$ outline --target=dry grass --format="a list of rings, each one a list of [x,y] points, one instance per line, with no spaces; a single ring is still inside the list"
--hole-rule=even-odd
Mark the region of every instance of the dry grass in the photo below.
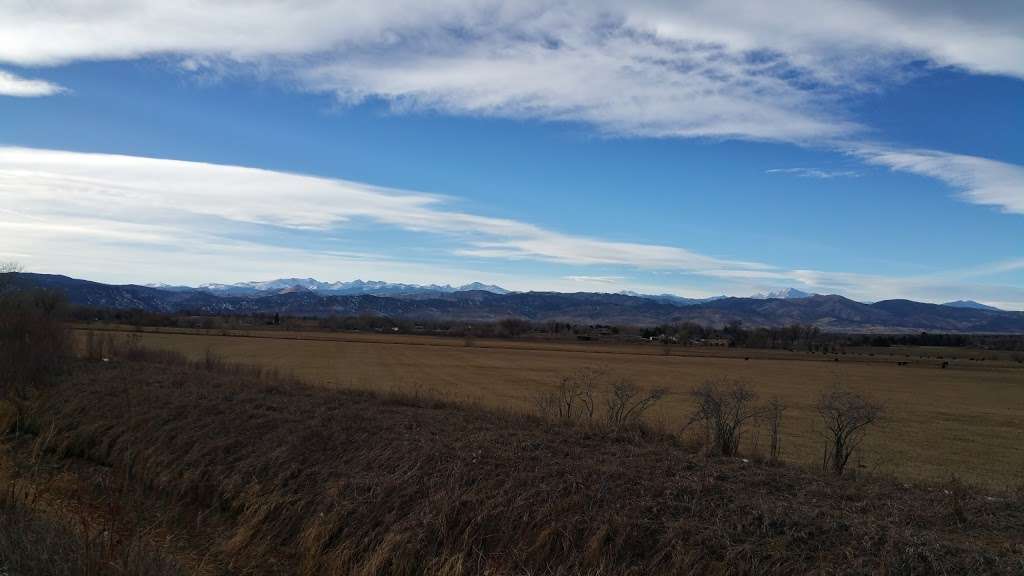
[[[48,430],[48,451],[68,461],[86,460],[105,467],[170,508],[211,511],[228,521],[206,545],[218,557],[236,563],[223,566],[225,573],[474,575],[478,574],[927,574],[1019,574],[1024,568],[1024,505],[1011,497],[992,499],[958,487],[955,498],[938,488],[916,488],[885,480],[833,479],[789,467],[763,467],[737,459],[704,460],[667,439],[617,435],[549,424],[533,418],[404,397],[304,386],[218,365],[213,372],[163,359],[162,365],[119,361],[80,364],[74,378],[55,388],[38,408],[39,430]],[[182,533],[195,530],[196,524],[177,526]]]
[[[670,394],[649,412],[649,421],[678,429],[694,408],[688,391],[706,380],[725,377],[745,380],[761,398],[778,398],[788,406],[782,424],[782,444],[786,460],[810,464],[819,464],[824,443],[814,405],[821,392],[838,381],[885,404],[891,414],[886,424],[866,437],[863,451],[850,463],[855,469],[891,473],[908,480],[945,480],[954,471],[967,482],[1001,490],[1024,479],[1024,445],[1019,441],[1024,427],[1024,368],[1014,362],[956,360],[949,369],[941,369],[940,350],[927,349],[928,360],[911,357],[909,366],[897,366],[911,351],[900,349],[891,355],[833,357],[775,351],[675,349],[672,356],[662,357],[657,346],[623,346],[477,340],[472,347],[465,347],[461,340],[425,336],[345,335],[288,333],[279,338],[142,333],[144,344],[178,351],[199,360],[211,349],[228,360],[274,368],[326,386],[408,391],[428,389],[451,399],[506,409],[529,410],[538,392],[554,386],[564,374],[598,365],[648,388],[665,388]],[[758,445],[768,451],[768,436],[763,431],[758,438],[744,437],[744,446]]]
[[[65,507],[56,513],[41,506],[39,491],[47,486],[9,480],[0,496],[0,574],[14,576],[101,576],[112,574],[131,576],[173,576],[187,573],[173,560],[164,555],[141,531],[127,532],[109,524],[99,525],[93,523],[93,518]]]

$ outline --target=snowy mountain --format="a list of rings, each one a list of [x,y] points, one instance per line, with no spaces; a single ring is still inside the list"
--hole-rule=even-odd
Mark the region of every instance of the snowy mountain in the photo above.
[[[450,293],[477,290],[506,295],[509,291],[499,286],[475,282],[459,286],[429,284],[424,285],[357,280],[346,282],[324,282],[311,278],[281,278],[267,281],[253,281],[228,284],[212,283],[200,285],[195,289],[219,295],[242,296],[250,296],[300,291],[308,291],[323,295],[371,295],[380,296],[411,295],[429,293]]]
[[[814,294],[804,292],[794,288],[786,288],[764,293],[758,293],[751,296],[752,299],[797,299],[812,297]]]
[[[235,296],[203,290],[173,291],[134,285],[110,285],[54,275],[19,273],[18,280],[28,285],[63,292],[71,304],[82,307],[148,311],[169,314],[231,314],[235,315],[276,314],[299,316],[355,316],[370,315],[410,319],[437,319],[472,322],[493,321],[514,317],[538,321],[645,326],[686,322],[718,327],[740,322],[746,327],[781,327],[796,324],[813,325],[824,331],[866,333],[912,333],[916,332],[996,334],[1024,334],[1024,312],[996,311],[899,300],[885,300],[868,305],[835,295],[800,298],[727,298],[683,306],[650,298],[618,294],[593,293],[521,292],[498,294],[485,291],[425,292],[390,296],[360,294],[343,295],[308,288],[292,280],[275,283],[255,283],[264,289],[251,296]],[[371,283],[363,282],[358,287],[365,289]],[[378,289],[388,283],[372,283]],[[277,292],[265,289],[270,286],[277,288]],[[250,283],[243,288],[255,290]]]
[[[643,298],[660,302],[672,304],[679,306],[687,306],[705,303],[725,298],[727,296],[717,296],[705,298],[689,298],[667,293],[657,294],[645,294],[627,290],[624,290],[617,293],[622,295]]]

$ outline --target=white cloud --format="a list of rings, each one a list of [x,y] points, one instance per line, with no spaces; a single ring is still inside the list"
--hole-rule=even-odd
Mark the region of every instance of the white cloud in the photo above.
[[[58,0],[45,4],[13,3],[0,4],[0,62],[39,66],[86,60],[123,59],[172,55],[191,73],[253,73],[336,95],[343,103],[382,98],[398,109],[432,109],[457,114],[584,122],[610,134],[656,137],[730,137],[847,146],[862,128],[844,116],[842,101],[849,93],[882,89],[905,76],[907,63],[920,62],[1024,79],[1024,11],[1012,3],[955,3],[822,0],[814,3],[790,0],[768,3],[749,0],[678,2],[647,0],[625,3],[602,0],[530,0],[514,3],[497,0],[381,1],[369,0],[290,2],[104,2],[87,6],[71,0]],[[1021,214],[1021,167],[975,157],[934,151],[885,149],[854,145],[856,154],[870,162],[939,179],[964,191],[967,200]],[[0,94],[41,95],[58,93],[63,88],[40,80],[28,80],[0,71]],[[530,241],[498,247],[482,244],[467,248],[466,255],[492,256],[536,253]],[[813,178],[854,177],[856,172],[809,167],[768,170]],[[298,218],[338,217],[314,212]]]
[[[765,171],[768,174],[786,174],[804,178],[828,179],[837,178],[852,178],[861,176],[858,172],[850,170],[836,170],[820,168],[794,167],[796,168],[781,168],[769,169]]]
[[[23,78],[0,69],[0,96],[27,97],[36,97],[56,95],[65,91],[63,87],[43,80]]]
[[[609,285],[621,283],[624,278],[623,276],[599,276],[577,275],[571,275],[567,276],[562,276],[563,279],[578,283],[591,284],[604,284]]]
[[[77,234],[90,241],[115,239],[163,243],[171,247],[200,233],[207,236],[230,233],[240,226],[255,225],[285,229],[327,232],[357,218],[410,231],[444,235],[460,242],[460,255],[490,258],[541,260],[573,265],[602,264],[692,270],[715,268],[759,270],[766,265],[722,259],[699,254],[678,247],[606,241],[551,231],[523,222],[446,210],[444,197],[376,187],[360,183],[242,167],[104,154],[90,154],[21,148],[0,148],[0,203],[8,207],[7,227]]]
[[[752,293],[766,286],[791,285],[807,291],[845,294],[865,301],[892,296],[944,301],[979,293],[996,302],[1024,302],[1024,290],[971,284],[969,280],[1023,269],[1024,260],[1019,259],[934,275],[895,278],[838,272],[784,269],[762,263],[731,260],[696,253],[681,247],[608,241],[549,230],[524,222],[447,210],[448,198],[345,181],[242,167],[125,156],[0,147],[0,237],[4,237],[3,254],[15,255],[33,268],[106,280],[184,282],[243,280],[272,274],[347,279],[360,275],[382,280],[424,282],[465,282],[484,279],[518,289],[570,288],[576,283],[638,287],[618,276],[570,274],[558,279],[507,274],[483,276],[468,269],[471,258],[543,261],[576,268],[594,265],[629,270],[666,271],[728,283],[739,294]],[[329,239],[356,220],[447,238],[453,253],[433,255],[433,262],[412,260],[408,245],[376,253],[354,253],[337,249]],[[311,235],[320,248],[296,247],[280,240],[288,231]],[[692,292],[692,288],[667,286],[648,290]]]
[[[855,133],[859,127],[845,118],[838,99],[852,91],[875,90],[901,78],[906,63],[924,61],[936,66],[956,66],[969,71],[1024,77],[1024,18],[1015,3],[949,3],[823,0],[813,3],[791,0],[767,3],[750,0],[678,2],[647,0],[626,3],[603,0],[440,0],[433,2],[398,0],[203,2],[177,3],[152,0],[92,3],[60,0],[44,3],[6,3],[0,6],[0,61],[31,67],[85,60],[126,59],[170,55],[180,58],[185,69],[252,70],[354,101],[369,97],[384,98],[398,107],[412,106],[465,114],[580,121],[611,133],[650,136],[702,136],[801,141],[839,137]]]
[[[860,146],[850,151],[870,163],[941,180],[953,188],[961,190],[961,197],[971,203],[996,206],[1008,213],[1024,214],[1024,167],[975,156],[955,154],[932,150],[910,149],[905,150],[871,146]]]

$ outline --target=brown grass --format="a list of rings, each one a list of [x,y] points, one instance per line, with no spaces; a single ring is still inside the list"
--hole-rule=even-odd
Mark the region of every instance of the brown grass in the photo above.
[[[38,429],[48,431],[47,450],[65,462],[85,460],[104,467],[166,508],[209,512],[226,523],[205,545],[226,573],[275,574],[787,574],[800,573],[845,574],[1015,574],[1024,569],[1024,505],[1006,495],[995,499],[959,488],[954,500],[939,487],[916,488],[885,480],[836,480],[790,467],[763,467],[738,459],[702,459],[665,438],[622,435],[548,424],[535,418],[400,396],[310,387],[219,365],[214,372],[164,359],[162,364],[121,361],[80,364],[74,378],[55,388],[38,408]],[[197,513],[195,524],[176,527],[187,534],[202,524]]]
[[[677,348],[666,358],[657,346],[622,346],[478,340],[469,348],[461,340],[421,336],[391,336],[372,334],[287,333],[280,338],[264,332],[252,337],[145,333],[140,336],[146,345],[178,351],[199,360],[210,350],[230,361],[275,368],[325,386],[407,391],[429,389],[450,399],[504,409],[531,410],[538,392],[550,389],[568,372],[598,366],[647,388],[665,388],[670,394],[649,412],[649,420],[678,430],[694,408],[689,391],[706,380],[727,377],[746,381],[761,398],[778,397],[787,407],[781,431],[785,460],[815,465],[820,462],[824,442],[815,405],[822,391],[839,382],[884,404],[891,414],[884,427],[869,433],[861,452],[850,465],[858,470],[890,473],[910,481],[943,480],[957,472],[966,482],[1002,489],[1024,478],[1024,447],[1019,440],[1024,426],[1024,366],[1011,362],[971,362],[959,360],[943,370],[935,348],[922,351],[927,358],[911,357],[909,366],[897,366],[912,351],[901,349],[892,354],[830,356],[771,351]],[[768,436],[762,431],[759,438],[746,437],[745,446],[757,442],[767,452]]]
[[[48,484],[18,482],[5,473],[6,485],[0,495],[0,574],[15,576],[98,576],[113,574],[132,576],[169,576],[187,574],[173,559],[166,556],[140,531],[129,532],[109,524],[94,524],[94,518],[70,507],[62,507],[58,510],[44,508],[41,502],[47,498],[39,493],[48,488]],[[30,474],[35,480],[40,478],[40,474]]]

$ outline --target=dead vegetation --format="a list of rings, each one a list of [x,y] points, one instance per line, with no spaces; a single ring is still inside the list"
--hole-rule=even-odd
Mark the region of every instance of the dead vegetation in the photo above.
[[[843,474],[851,457],[863,442],[868,429],[883,417],[884,409],[882,405],[840,385],[836,385],[822,394],[816,407],[822,421],[825,440],[825,447],[823,455],[822,468],[837,475]]]
[[[761,416],[763,410],[755,404],[757,397],[744,382],[735,380],[708,381],[690,392],[696,403],[696,408],[683,430],[693,425],[697,425],[703,428],[705,433],[704,443],[713,454],[728,456],[738,455],[744,428]]]
[[[100,576],[112,574],[131,576],[174,576],[188,574],[177,563],[163,555],[152,543],[140,537],[121,538],[112,530],[91,526],[84,517],[77,522],[68,522],[69,518],[54,520],[33,506],[30,495],[15,491],[12,484],[0,496],[0,574],[15,576]]]
[[[533,401],[537,413],[541,418],[567,424],[582,425],[592,430],[599,429],[612,432],[644,431],[643,419],[646,412],[668,393],[662,388],[642,389],[627,378],[614,375],[603,369],[584,368],[562,377],[556,387],[534,394]],[[603,410],[600,409],[601,400],[603,398]]]
[[[566,574],[1019,573],[1022,568],[1024,509],[1018,500],[991,500],[971,491],[956,496],[960,513],[950,515],[948,494],[882,480],[836,479],[788,467],[764,467],[732,458],[704,458],[663,437],[608,434],[578,426],[553,425],[535,417],[355,392],[309,387],[239,368],[145,358],[141,351],[134,359],[78,363],[73,377],[54,388],[36,409],[36,430],[49,434],[46,451],[57,462],[90,462],[137,488],[149,499],[195,520],[176,526],[178,533],[191,533],[215,516],[223,525],[195,551],[222,573],[273,574]],[[573,415],[585,414],[585,382],[567,382]],[[636,406],[653,393],[624,393],[620,406]]]

